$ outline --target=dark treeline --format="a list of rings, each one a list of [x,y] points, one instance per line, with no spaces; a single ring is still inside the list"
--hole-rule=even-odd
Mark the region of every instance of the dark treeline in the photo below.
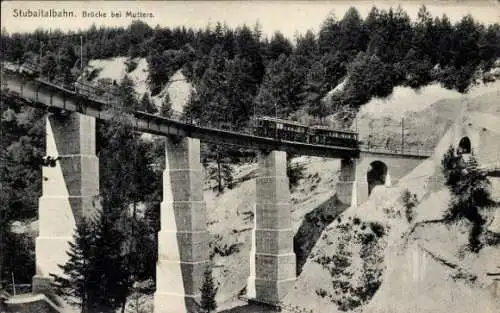
[[[364,20],[355,8],[349,9],[341,19],[331,15],[323,21],[318,34],[308,31],[297,36],[294,43],[278,31],[269,38],[264,38],[258,24],[253,27],[243,26],[233,29],[221,23],[198,30],[182,27],[171,28],[158,26],[153,29],[143,22],[136,21],[126,28],[91,28],[80,33],[37,30],[30,34],[2,34],[2,56],[11,61],[38,60],[41,52],[41,66],[50,75],[70,76],[71,70],[79,67],[80,34],[83,38],[83,62],[93,59],[126,56],[132,59],[139,57],[147,58],[149,66],[149,82],[153,96],[157,94],[176,70],[181,70],[195,86],[196,93],[192,95],[186,112],[209,122],[231,122],[235,125],[244,126],[254,113],[274,115],[277,108],[279,117],[295,118],[294,112],[299,111],[320,118],[337,111],[339,107],[357,108],[374,97],[387,97],[398,84],[417,88],[437,81],[447,88],[465,92],[477,80],[479,72],[488,70],[496,58],[500,57],[500,24],[483,25],[469,15],[453,24],[446,16],[434,17],[424,6],[420,9],[417,19],[412,21],[402,8],[381,10],[374,7]],[[343,92],[325,100],[325,95],[347,77]]]

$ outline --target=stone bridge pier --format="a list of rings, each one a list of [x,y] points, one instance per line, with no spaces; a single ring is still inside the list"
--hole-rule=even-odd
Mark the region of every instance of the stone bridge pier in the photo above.
[[[200,161],[200,139],[171,137],[166,137],[165,166],[163,177],[163,201],[161,205],[161,228],[158,234],[157,284],[154,299],[155,313],[185,313],[198,312],[204,271],[209,264],[209,251],[207,227],[207,209],[203,198],[202,169]],[[95,118],[75,113],[64,115],[49,115],[46,119],[46,134],[47,156],[60,158],[53,167],[43,167],[43,192],[39,202],[39,234],[36,240],[36,274],[33,279],[33,293],[40,293],[50,288],[50,273],[61,274],[60,266],[68,260],[67,252],[77,224],[81,218],[92,216],[99,207],[99,161],[96,155],[96,139]],[[260,177],[256,179],[255,250],[255,277],[250,277],[255,286],[255,300],[278,305],[296,281],[295,255],[293,251],[293,236],[289,187],[286,172],[286,153],[279,151],[262,151],[259,155]]]
[[[339,180],[336,187],[338,199],[344,203],[353,206],[358,206],[365,202],[368,198],[375,186],[382,185],[389,187],[397,183],[403,177],[408,174],[422,162],[428,156],[418,155],[403,155],[384,153],[379,153],[361,152],[359,159],[342,159],[341,162]]]
[[[296,279],[296,258],[293,248],[293,239],[294,235],[292,226],[289,184],[286,169],[286,152],[278,151],[265,152],[261,151],[259,155],[259,167],[260,175],[256,180],[256,218],[255,239],[256,246],[255,255],[255,300],[275,305],[279,303],[292,287]]]
[[[200,161],[200,140],[191,138],[166,137],[165,168],[163,175],[163,201],[161,205],[161,228],[158,234],[158,254],[156,278],[156,292],[154,296],[154,313],[185,313],[198,312],[198,304],[201,297],[200,290],[203,280],[203,273],[208,263],[208,252],[207,215],[206,206],[203,198],[202,169]]]
[[[56,114],[46,116],[46,150],[47,156],[60,158],[53,167],[44,166],[42,170],[43,179],[42,190],[38,211],[39,219],[39,233],[36,239],[36,274],[33,279],[33,293],[42,292],[50,288],[50,274],[61,274],[61,269],[57,266],[65,264],[68,259],[66,252],[69,248],[68,241],[71,241],[77,223],[82,217],[93,215],[99,206],[99,162],[96,156],[95,135],[95,118],[76,113],[72,113],[64,116]]]

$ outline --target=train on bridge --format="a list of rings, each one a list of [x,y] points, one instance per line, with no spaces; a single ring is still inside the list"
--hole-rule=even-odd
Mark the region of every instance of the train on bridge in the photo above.
[[[241,131],[253,135],[283,141],[299,142],[314,145],[348,147],[357,149],[359,145],[358,136],[357,132],[346,130],[333,129],[330,127],[318,125],[309,126],[293,121],[266,116],[252,118],[249,129]],[[115,83],[105,88],[101,88],[79,80],[71,84],[55,80],[49,80],[48,84],[56,85],[60,88],[70,93],[87,98],[87,99],[108,104],[116,104],[117,94],[117,87]],[[25,61],[22,65],[4,64],[2,69],[19,73],[25,76],[44,82],[47,81],[40,76],[39,66]],[[179,112],[174,112],[173,116],[167,118],[189,124],[206,127],[206,125],[200,125],[200,121],[196,119],[192,119]],[[226,130],[231,130],[231,126],[225,125],[218,125],[217,129]],[[144,116],[150,116],[151,114],[140,110],[135,113]]]
[[[324,126],[317,125],[311,126],[304,125],[296,122],[265,116],[263,117],[255,118],[255,134],[259,136],[291,141],[320,145],[340,146],[357,147],[358,143],[358,134],[355,132],[344,130],[339,130]]]

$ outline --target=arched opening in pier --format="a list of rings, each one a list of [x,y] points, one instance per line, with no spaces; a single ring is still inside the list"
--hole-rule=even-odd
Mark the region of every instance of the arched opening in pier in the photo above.
[[[375,161],[370,164],[371,168],[367,173],[368,193],[369,196],[374,188],[379,185],[385,185],[387,181],[388,171],[387,165],[384,163],[380,161]]]
[[[467,154],[471,154],[472,150],[471,146],[471,142],[469,138],[467,137],[463,137],[459,142],[457,149],[457,155]]]

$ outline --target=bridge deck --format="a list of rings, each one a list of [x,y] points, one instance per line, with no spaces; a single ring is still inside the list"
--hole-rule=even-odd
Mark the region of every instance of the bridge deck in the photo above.
[[[132,122],[138,131],[165,136],[185,136],[199,139],[205,142],[221,143],[262,150],[278,150],[301,155],[341,158],[350,158],[359,156],[359,150],[355,147],[332,146],[312,144],[261,137],[251,134],[191,124],[142,112],[135,112]],[[54,108],[72,112],[77,112],[103,120],[108,120],[112,117],[106,109],[106,103],[99,100],[86,98],[74,92],[38,78],[31,79],[17,73],[4,73],[2,81],[4,87],[8,88],[7,92],[2,92],[2,97],[8,101],[14,101],[20,104],[50,109]]]
[[[278,150],[299,155],[305,155],[336,158],[359,158],[360,146],[350,147],[346,139],[346,145],[336,146],[313,144],[256,136],[251,129],[226,130],[204,125],[198,125],[192,121],[183,120],[179,117],[165,118],[143,112],[135,112],[132,122],[138,131],[165,136],[185,136],[199,139],[204,142],[209,142],[226,144],[261,150]],[[107,109],[109,103],[98,97],[88,97],[43,79],[26,76],[18,72],[2,70],[2,89],[7,88],[7,92],[2,92],[2,97],[9,101],[14,101],[20,104],[44,108],[50,110],[57,109],[84,114],[103,120],[110,120],[112,116]],[[429,156],[429,152],[408,150],[402,151],[393,151],[376,148],[372,149],[364,147],[362,151],[378,154],[389,154],[415,156],[424,158]]]

